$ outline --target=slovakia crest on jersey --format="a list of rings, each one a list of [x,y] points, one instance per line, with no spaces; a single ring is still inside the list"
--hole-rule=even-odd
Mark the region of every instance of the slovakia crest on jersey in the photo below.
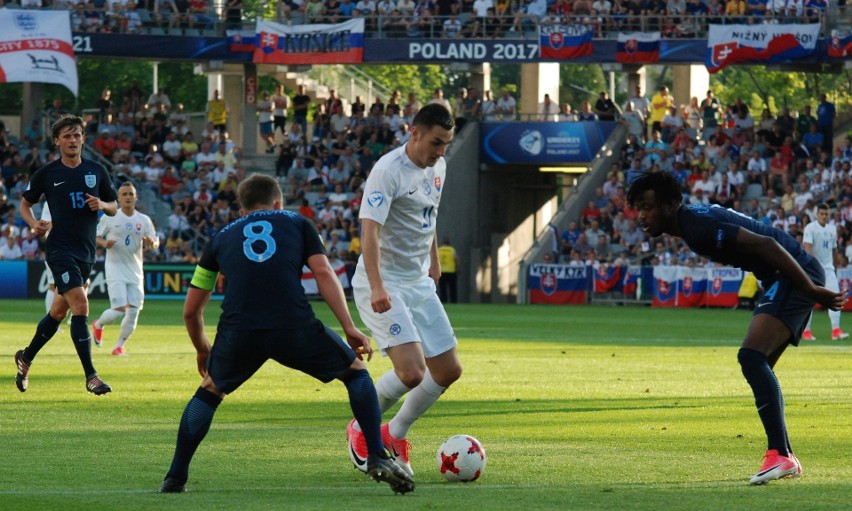
[[[367,200],[368,205],[372,207],[379,207],[383,204],[384,200],[382,192],[377,191],[370,194]]]
[[[714,277],[711,288],[712,292],[714,296],[718,296],[722,289],[722,278],[717,276],[718,277]]]
[[[546,295],[553,295],[557,288],[557,278],[555,274],[551,273],[543,273],[540,278],[542,290]]]
[[[94,188],[96,184],[96,176],[92,174],[88,174],[84,176],[86,186],[90,188]]]
[[[440,177],[437,175],[434,179],[434,186],[436,190],[436,191],[440,192],[442,188],[442,181]]]

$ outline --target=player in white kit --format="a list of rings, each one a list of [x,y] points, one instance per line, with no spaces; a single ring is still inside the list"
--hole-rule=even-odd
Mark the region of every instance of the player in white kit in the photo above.
[[[383,413],[410,392],[400,409],[390,421],[382,426],[382,439],[399,464],[411,475],[407,434],[412,424],[432,406],[449,386],[461,376],[462,368],[456,350],[457,340],[435,288],[441,272],[437,251],[436,221],[439,202],[444,189],[446,173],[445,150],[453,138],[454,122],[448,110],[441,105],[433,103],[425,106],[414,116],[410,141],[385,155],[376,162],[366,182],[360,213],[362,224],[362,252],[352,281],[355,300],[361,318],[369,329],[382,353],[391,359],[394,368],[380,377],[376,384],[380,407]],[[358,424],[353,420],[347,429],[350,457],[357,468],[366,470],[366,446]]]
[[[837,230],[835,225],[828,223],[830,213],[829,206],[822,202],[817,209],[817,220],[806,224],[803,235],[803,243],[805,250],[815,256],[825,271],[825,287],[833,291],[839,291],[839,285],[835,270],[834,262],[837,254]],[[850,334],[843,332],[840,328],[840,311],[828,310],[832,331],[832,340],[843,340],[848,338]],[[811,331],[812,313],[802,337],[803,340],[816,340]]]
[[[158,248],[159,242],[153,223],[148,216],[136,210],[137,194],[135,187],[130,182],[126,182],[118,189],[118,200],[120,207],[116,215],[111,217],[105,215],[99,220],[97,244],[106,249],[105,272],[111,308],[104,311],[98,320],[93,323],[93,337],[97,346],[101,346],[104,326],[115,322],[123,316],[118,338],[111,355],[121,356],[126,355],[125,344],[136,328],[139,313],[143,306],[144,298],[143,269],[143,250],[154,250]]]

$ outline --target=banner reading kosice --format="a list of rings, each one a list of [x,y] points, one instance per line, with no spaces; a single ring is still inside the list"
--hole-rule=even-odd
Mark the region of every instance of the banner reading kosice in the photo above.
[[[76,96],[78,92],[78,80],[75,57],[72,42],[69,11],[53,11],[23,10],[0,9],[0,83],[13,82],[55,83],[65,86]]]

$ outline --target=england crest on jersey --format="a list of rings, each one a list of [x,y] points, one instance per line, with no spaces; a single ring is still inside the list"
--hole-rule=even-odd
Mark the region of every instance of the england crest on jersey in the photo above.
[[[86,186],[90,188],[94,188],[97,182],[96,176],[92,174],[88,174],[84,176]]]

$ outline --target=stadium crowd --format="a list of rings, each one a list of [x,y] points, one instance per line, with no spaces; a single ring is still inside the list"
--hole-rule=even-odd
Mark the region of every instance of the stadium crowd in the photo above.
[[[579,24],[593,26],[596,37],[614,36],[621,31],[658,31],[665,37],[692,37],[705,33],[707,23],[807,23],[825,21],[830,7],[827,0],[420,0],[285,0],[277,3],[274,19],[289,24],[337,23],[355,18],[365,18],[365,31],[384,37],[430,37],[459,38],[519,36],[536,31],[539,24]],[[183,33],[187,30],[242,29],[244,17],[255,19],[255,12],[244,12],[243,1],[171,0],[0,0],[0,7],[39,9],[65,9],[70,11],[73,31],[77,32],[134,33],[155,30],[171,33]],[[845,0],[836,3],[840,13],[845,12]]]
[[[573,265],[627,264],[658,265],[700,265],[707,264],[674,238],[666,235],[650,239],[637,224],[637,212],[626,203],[625,190],[637,175],[647,172],[672,172],[682,184],[684,202],[721,205],[786,231],[800,239],[805,226],[816,219],[816,208],[821,203],[828,203],[832,210],[831,222],[837,226],[839,254],[845,259],[839,267],[847,266],[852,257],[852,139],[848,135],[842,145],[834,147],[835,106],[822,93],[814,109],[808,104],[794,116],[786,106],[776,116],[765,108],[756,120],[747,105],[739,99],[724,108],[710,89],[704,99],[692,98],[689,104],[678,108],[664,86],[649,100],[643,97],[640,90],[626,102],[621,120],[630,132],[618,163],[614,164],[603,186],[599,187],[580,215],[559,236],[557,253],[550,256],[551,260]]]
[[[87,128],[87,144],[110,169],[117,183],[130,179],[141,189],[148,188],[172,209],[166,225],[158,225],[160,249],[145,253],[149,261],[194,263],[207,240],[223,226],[238,217],[237,187],[246,175],[242,149],[231,140],[227,130],[230,109],[216,90],[208,103],[206,124],[199,134],[190,131],[189,114],[162,89],[145,96],[135,81],[117,97],[106,89],[94,106]],[[423,104],[410,92],[404,100],[397,89],[386,101],[378,96],[367,106],[360,97],[345,102],[332,89],[328,98],[314,101],[302,86],[288,96],[280,86],[274,94],[263,92],[257,105],[260,136],[268,145],[267,152],[274,155],[275,173],[285,191],[289,207],[314,220],[324,237],[332,260],[341,259],[352,272],[361,248],[356,220],[366,177],[378,158],[408,140],[411,121]],[[42,259],[42,243],[27,233],[17,208],[31,173],[58,156],[38,119],[27,128],[22,139],[12,144],[5,129],[0,127],[0,208],[3,218],[1,246],[9,242],[21,249],[20,253],[0,250],[0,259]],[[473,89],[457,96],[453,105],[437,89],[429,102],[438,102],[457,113],[459,123],[484,117],[481,107],[502,119],[515,119],[515,101],[506,90],[495,103],[488,92],[484,102]],[[43,113],[49,123],[70,112],[56,98]]]

